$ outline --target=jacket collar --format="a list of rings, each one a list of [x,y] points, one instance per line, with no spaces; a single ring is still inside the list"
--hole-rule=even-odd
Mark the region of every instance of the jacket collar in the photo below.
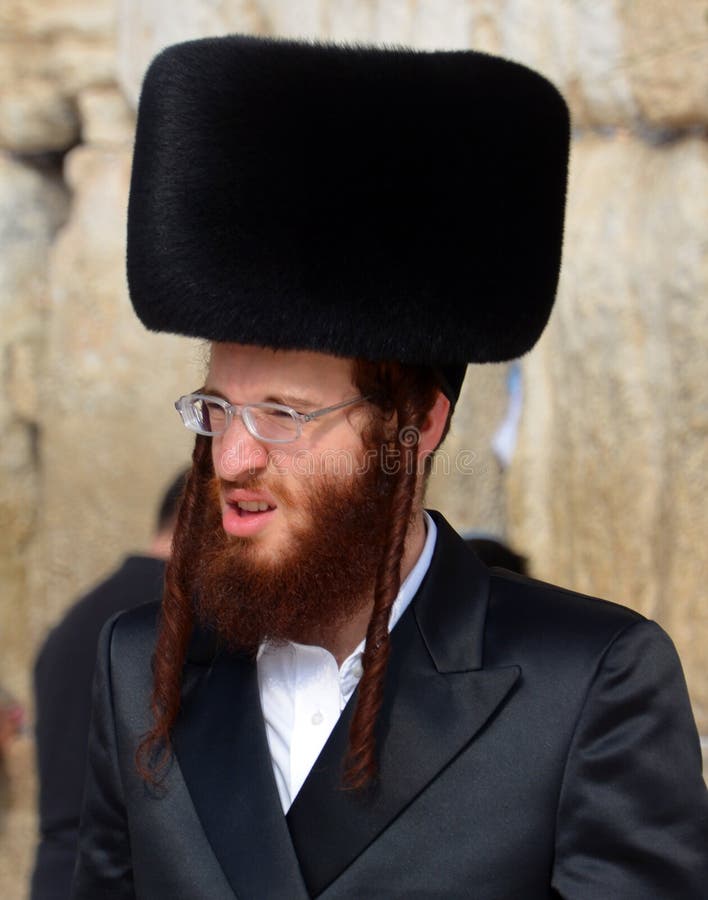
[[[413,605],[414,613],[422,639],[438,672],[442,674],[477,670],[482,668],[485,623],[488,604],[490,579],[489,571],[469,549],[438,511],[430,511],[438,530],[438,538],[431,564]]]

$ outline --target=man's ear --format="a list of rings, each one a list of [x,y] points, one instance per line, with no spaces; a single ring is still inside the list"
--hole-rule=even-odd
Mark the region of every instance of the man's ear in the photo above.
[[[423,421],[420,431],[418,450],[419,461],[433,453],[440,443],[446,426],[450,409],[450,401],[442,392],[438,391],[435,402]]]

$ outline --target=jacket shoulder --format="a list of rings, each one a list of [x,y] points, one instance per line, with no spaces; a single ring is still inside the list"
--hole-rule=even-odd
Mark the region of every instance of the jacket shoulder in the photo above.
[[[115,726],[121,734],[129,733],[130,746],[136,745],[140,735],[144,734],[151,725],[149,711],[153,684],[152,661],[157,637],[159,604],[153,603],[134,608],[117,614],[107,621],[102,630],[99,640],[94,687],[94,711],[98,703],[103,710],[112,708]]]
[[[564,658],[578,662],[599,656],[625,631],[647,621],[641,614],[625,606],[499,569],[491,569],[488,613],[486,633],[489,645],[501,653],[514,649],[527,650],[535,655],[540,653],[552,656],[557,664]]]
[[[110,621],[113,627],[113,640],[140,640],[146,637],[154,639],[157,632],[160,603],[157,602],[151,602],[120,612],[113,616]]]
[[[490,568],[491,594],[497,602],[514,607],[515,613],[521,613],[525,610],[532,612],[535,617],[549,615],[554,618],[567,616],[623,626],[632,624],[645,619],[640,613],[621,604],[578,592],[499,568]]]
[[[110,667],[113,672],[120,671],[143,670],[150,665],[156,642],[158,627],[159,603],[148,603],[113,615],[103,626],[100,645],[106,649],[110,663]]]

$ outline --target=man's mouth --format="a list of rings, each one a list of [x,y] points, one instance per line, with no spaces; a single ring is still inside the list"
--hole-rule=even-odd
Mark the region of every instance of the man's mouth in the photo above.
[[[236,509],[240,515],[266,512],[275,508],[264,501],[239,501],[235,503],[229,503],[229,505]]]
[[[274,508],[264,501],[239,501],[235,504],[237,508],[246,512],[262,512]]]
[[[276,514],[277,506],[274,499],[263,492],[247,491],[240,488],[226,493],[223,497],[222,517],[224,530],[233,536],[248,537],[254,536],[266,527]]]

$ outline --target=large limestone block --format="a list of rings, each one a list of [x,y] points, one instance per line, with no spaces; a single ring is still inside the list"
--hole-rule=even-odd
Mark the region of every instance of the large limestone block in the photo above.
[[[545,336],[524,362],[527,392],[519,446],[509,478],[509,518],[513,540],[530,556],[535,572],[542,578],[633,606],[665,625],[680,647],[701,728],[708,731],[708,680],[704,653],[708,644],[708,607],[705,602],[708,560],[705,536],[708,531],[708,367],[705,349],[708,332],[708,267],[704,232],[708,214],[708,146],[697,138],[653,147],[626,136],[610,140],[587,137],[573,146],[566,242],[559,300]]]
[[[104,145],[132,146],[135,128],[135,117],[122,94],[114,84],[109,86],[88,88],[79,93],[78,104],[82,126],[82,142],[95,146]]]
[[[0,88],[0,146],[25,153],[39,153],[45,151],[60,150],[75,143],[79,138],[80,125],[75,106],[67,96],[57,92],[56,86],[45,80],[28,78],[23,80],[21,90]]]
[[[81,89],[110,83],[114,76],[114,5],[112,0],[5,0],[0,8],[0,146],[16,152],[27,153],[67,149],[79,140],[81,128],[75,101],[76,95]]]
[[[708,77],[705,5],[703,0],[634,0],[597,0],[591,4],[567,0],[393,0],[296,0],[233,0],[216,5],[210,0],[193,0],[167,15],[168,0],[119,0],[119,69],[121,82],[135,105],[144,71],[151,57],[164,46],[177,40],[234,32],[408,45],[421,48],[475,48],[501,54],[533,66],[551,77],[570,101],[576,125],[627,123],[642,118],[654,126],[671,127],[708,122]]]
[[[51,307],[48,326],[48,349],[42,377],[44,486],[41,513],[45,535],[46,597],[35,609],[35,630],[38,640],[75,594],[111,568],[125,552],[143,547],[151,530],[158,496],[176,471],[189,460],[192,443],[171,403],[181,394],[198,387],[202,375],[199,351],[185,339],[147,333],[134,315],[127,294],[124,271],[125,222],[130,162],[130,150],[79,148],[69,154],[66,176],[75,194],[71,218],[53,249],[51,272]]]
[[[0,153],[0,349],[0,435],[0,530],[3,536],[0,550],[0,682],[23,701],[27,700],[28,688],[25,675],[28,661],[28,552],[37,534],[38,472],[38,418],[40,401],[36,383],[38,360],[41,354],[43,317],[46,306],[48,253],[51,240],[67,214],[67,195],[62,186],[54,180]]]
[[[668,0],[638,0],[628,3],[617,3],[624,37],[624,51],[620,65],[626,67],[641,118],[656,126],[683,126],[708,122],[708,10],[703,0],[682,0],[678,3]]]

